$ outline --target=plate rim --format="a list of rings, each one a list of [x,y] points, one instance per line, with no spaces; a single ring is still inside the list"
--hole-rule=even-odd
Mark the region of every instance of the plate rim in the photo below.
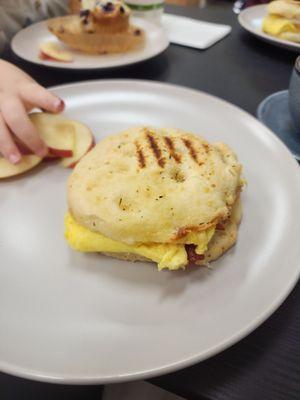
[[[258,31],[253,28],[246,23],[245,19],[245,15],[250,13],[253,12],[253,9],[262,10],[266,11],[266,5],[264,4],[259,4],[261,5],[256,5],[246,8],[239,13],[238,17],[238,21],[240,25],[241,26],[247,31],[252,34],[264,41],[266,41],[277,46],[285,48],[291,51],[300,51],[300,44],[271,36],[272,35],[268,35],[262,31]]]
[[[177,371],[189,367],[214,356],[237,343],[255,330],[275,312],[289,295],[299,280],[300,274],[300,262],[298,268],[294,271],[293,275],[289,274],[289,280],[283,287],[270,304],[246,325],[241,329],[211,348],[192,356],[157,368],[153,368],[133,373],[127,373],[114,376],[94,376],[74,377],[66,375],[62,376],[49,373],[42,373],[35,370],[30,370],[22,368],[0,361],[0,371],[6,373],[23,378],[44,382],[61,384],[84,385],[114,383],[145,379],[147,379]],[[174,89],[195,95],[201,94],[232,108],[241,115],[259,125],[266,135],[270,137],[278,143],[295,168],[295,172],[299,167],[297,162],[282,141],[266,126],[256,118],[246,111],[226,100],[210,94],[206,92],[175,84],[156,81],[139,80],[131,79],[97,79],[95,80],[74,82],[67,84],[52,86],[48,88],[52,90],[63,89],[76,86],[94,85],[96,84],[105,85],[109,84],[118,85],[144,85],[151,89],[154,85],[157,89]],[[297,170],[298,175],[299,187],[300,185],[300,175]]]
[[[119,64],[110,65],[102,66],[76,66],[76,64],[72,64],[73,66],[72,68],[68,63],[54,64],[43,62],[38,61],[22,55],[16,49],[16,42],[25,30],[29,30],[34,29],[38,25],[42,26],[45,25],[47,20],[38,21],[24,28],[15,34],[10,42],[10,46],[14,54],[21,59],[38,66],[48,68],[52,68],[61,70],[78,72],[79,71],[101,70],[105,71],[109,69],[115,69],[138,64],[151,59],[161,54],[170,46],[170,42],[166,33],[164,29],[160,26],[142,18],[133,16],[133,21],[145,23],[150,27],[153,26],[161,32],[161,35],[164,40],[162,40],[159,48],[151,55],[145,58],[131,61],[126,61]]]

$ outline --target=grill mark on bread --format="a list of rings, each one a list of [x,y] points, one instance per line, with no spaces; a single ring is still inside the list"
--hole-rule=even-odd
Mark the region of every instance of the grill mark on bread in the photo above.
[[[147,130],[145,133],[150,147],[154,155],[157,160],[158,165],[162,168],[164,168],[165,164],[165,159],[166,158],[162,157],[162,152],[155,138],[151,135],[150,131]]]
[[[207,143],[203,143],[202,145],[206,154],[208,154],[210,150],[210,148],[208,144]]]
[[[175,152],[175,149],[174,144],[171,138],[166,136],[164,138],[165,143],[168,148],[170,156],[178,163],[181,163],[181,156]]]
[[[140,167],[141,168],[145,168],[146,164],[146,160],[143,152],[138,142],[135,142],[136,150],[136,152],[138,163]]]
[[[197,152],[197,151],[194,147],[192,141],[188,139],[182,138],[182,142],[183,142],[185,146],[188,150],[191,157],[197,164],[201,166],[203,163],[204,162],[198,161]]]

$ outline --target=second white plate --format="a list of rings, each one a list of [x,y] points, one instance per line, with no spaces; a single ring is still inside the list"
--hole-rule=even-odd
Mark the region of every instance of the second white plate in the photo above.
[[[262,31],[262,23],[264,18],[267,14],[267,9],[266,5],[258,5],[247,8],[240,13],[238,17],[238,20],[241,26],[249,32],[253,34],[263,40],[271,43],[277,46],[285,48],[296,52],[300,52],[300,44],[299,44],[281,39],[275,37],[267,34]]]
[[[15,54],[29,62],[50,67],[79,70],[84,69],[102,69],[125,66],[147,60],[163,52],[168,47],[169,43],[168,39],[164,30],[159,26],[143,19],[134,17],[130,20],[132,24],[144,30],[146,35],[146,42],[143,48],[133,51],[121,54],[101,55],[89,55],[74,51],[67,47],[48,31],[46,22],[44,21],[31,25],[17,33],[14,37],[11,43],[11,47]],[[65,48],[73,54],[73,62],[68,63],[55,61],[43,60],[39,59],[39,44],[48,41],[52,41],[58,43],[61,48]]]

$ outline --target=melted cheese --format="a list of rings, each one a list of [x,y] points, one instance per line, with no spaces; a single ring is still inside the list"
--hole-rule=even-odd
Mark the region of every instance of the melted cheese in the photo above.
[[[159,270],[166,268],[172,270],[183,268],[187,265],[188,261],[184,243],[178,243],[174,244],[168,243],[163,244],[155,243],[149,243],[130,245],[113,240],[97,232],[91,231],[77,223],[73,218],[69,212],[65,218],[65,236],[70,246],[75,250],[83,252],[96,252],[119,253],[129,253],[139,255],[156,262]],[[185,243],[192,243],[196,244],[196,253],[203,254],[206,250],[209,242],[214,233],[215,229],[214,227],[203,232],[197,233],[190,233],[185,239]]]

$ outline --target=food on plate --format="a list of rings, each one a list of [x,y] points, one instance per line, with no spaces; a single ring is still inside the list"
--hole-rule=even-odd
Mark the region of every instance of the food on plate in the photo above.
[[[94,145],[94,139],[93,135],[91,131],[88,127],[81,123],[76,121],[71,121],[72,125],[74,129],[74,134],[73,157],[68,157],[62,158],[61,163],[64,167],[73,168],[84,155],[90,150],[91,150]]]
[[[0,179],[8,178],[14,176],[19,175],[30,170],[39,164],[42,160],[43,159],[35,155],[24,155],[21,160],[18,164],[12,164],[0,155]]]
[[[300,43],[300,2],[291,0],[275,0],[268,4],[267,8],[268,14],[263,21],[263,31],[273,36],[286,40]]]
[[[60,165],[69,168],[73,168],[77,163],[94,145],[94,138],[90,129],[83,124],[77,121],[69,120],[60,115],[41,112],[29,114],[30,120],[35,126],[39,134],[48,147],[49,151],[44,160],[60,160]],[[0,155],[0,179],[18,175],[25,172],[39,164],[43,159],[34,155],[30,149],[19,139],[16,136],[15,141],[22,155],[22,161],[14,165],[10,163]]]
[[[129,24],[130,10],[123,2],[116,0],[95,0],[91,1],[82,1],[80,14],[73,15],[69,15],[48,20],[48,29],[59,39],[68,45],[73,49],[92,54],[121,53],[134,49],[142,45],[144,41],[144,33],[141,29]]]
[[[77,251],[102,253],[116,258],[134,261],[140,260],[158,263],[158,269],[166,268],[172,270],[183,268],[189,263],[204,265],[220,256],[236,242],[238,226],[241,218],[240,194],[243,184],[241,176],[242,168],[232,150],[224,143],[211,144],[201,137],[176,129],[160,129],[145,127],[137,127],[116,135],[109,136],[97,144],[76,166],[68,181],[68,204],[69,210],[65,218],[65,236],[70,246]]]
[[[73,60],[72,54],[64,49],[61,48],[57,43],[48,41],[46,42],[42,42],[39,47],[40,52],[39,57],[42,59],[46,60],[50,60],[64,62],[72,62]]]
[[[33,113],[29,115],[32,122],[33,122],[43,140],[49,148],[49,155],[54,157],[61,158],[61,165],[66,167],[73,168],[80,159],[82,157],[94,146],[94,138],[90,129],[82,123],[77,121],[67,119],[61,115],[46,113]]]
[[[79,0],[69,0],[69,13],[72,14],[76,14],[80,12],[81,8],[81,2],[83,1]]]
[[[47,146],[49,150],[49,154],[59,157],[73,157],[74,139],[74,128],[72,122],[66,119],[60,115],[55,114],[45,113],[36,112],[29,115],[31,121],[35,126],[40,136]]]

